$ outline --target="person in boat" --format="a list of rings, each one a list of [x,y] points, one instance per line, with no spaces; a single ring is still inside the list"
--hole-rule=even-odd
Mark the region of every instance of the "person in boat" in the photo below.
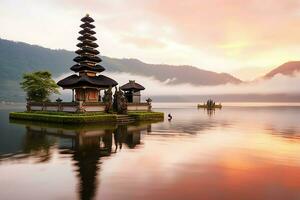
[[[171,121],[173,117],[172,116],[169,112],[168,116],[168,120]]]
[[[207,102],[206,106],[208,107],[206,108],[214,108],[215,106],[215,102],[213,100],[209,99]]]

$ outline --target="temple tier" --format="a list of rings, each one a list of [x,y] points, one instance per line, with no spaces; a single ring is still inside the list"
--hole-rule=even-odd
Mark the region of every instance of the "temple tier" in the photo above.
[[[72,101],[74,101],[74,89],[75,91],[75,101],[92,102],[97,102],[101,101],[100,91],[112,87],[116,86],[118,83],[114,80],[110,78],[103,75],[96,75],[106,69],[98,64],[102,61],[100,57],[96,56],[100,53],[95,49],[99,46],[94,42],[98,39],[94,36],[96,33],[93,29],[96,27],[91,23],[95,21],[88,14],[80,20],[84,23],[79,26],[83,29],[79,33],[80,35],[77,39],[81,42],[76,45],[80,48],[74,52],[78,55],[73,59],[77,64],[73,65],[70,69],[76,73],[80,75],[74,74],[61,80],[57,84],[64,89],[72,89],[73,94],[72,97]]]

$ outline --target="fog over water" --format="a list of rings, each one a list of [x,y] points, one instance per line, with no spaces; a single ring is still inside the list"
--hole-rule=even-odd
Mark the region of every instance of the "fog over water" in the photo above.
[[[144,86],[146,90],[142,92],[144,96],[165,96],[172,95],[176,96],[189,95],[236,95],[259,94],[265,95],[274,94],[287,94],[296,95],[300,94],[300,90],[298,86],[300,85],[300,74],[294,74],[294,76],[277,75],[271,79],[258,79],[254,81],[250,82],[245,82],[241,84],[230,84],[214,86],[197,86],[189,84],[173,84],[174,79],[168,79],[163,82],[158,80],[153,77],[147,77],[128,73],[118,72],[104,72],[103,74],[114,79],[118,82],[120,86],[128,82],[128,80],[134,80]],[[62,92],[63,96],[67,98],[71,93],[68,89]],[[68,73],[54,79],[59,80],[65,77],[70,75],[72,73]]]

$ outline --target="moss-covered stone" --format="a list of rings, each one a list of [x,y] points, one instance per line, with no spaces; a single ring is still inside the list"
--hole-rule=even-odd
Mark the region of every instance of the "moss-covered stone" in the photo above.
[[[37,111],[32,112],[13,112],[9,114],[10,119],[25,120],[32,121],[49,122],[67,124],[74,124],[95,123],[99,123],[103,122],[104,123],[108,122],[115,123],[117,122],[117,114],[109,114],[101,112],[81,113],[75,113],[57,112]],[[128,115],[133,118],[137,121],[149,121],[158,120],[160,121],[164,119],[164,113],[158,112],[129,112]]]
[[[164,118],[164,113],[160,112],[128,112],[128,114],[129,116],[134,118],[137,121],[141,121],[158,120],[163,120]]]
[[[60,114],[48,113],[36,112],[38,113],[32,112],[13,112],[11,113],[10,114],[10,118],[13,119],[18,119],[34,121],[54,122],[57,123],[73,123],[71,124],[78,123],[85,123],[106,122],[116,122],[117,115],[113,114],[86,114],[88,115],[80,114],[65,114],[67,113]]]

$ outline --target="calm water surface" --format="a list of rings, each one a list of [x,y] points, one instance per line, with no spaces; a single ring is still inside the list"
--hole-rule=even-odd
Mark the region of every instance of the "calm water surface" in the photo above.
[[[154,104],[155,110],[173,114],[173,120],[149,124],[145,123],[126,125],[118,125],[61,126],[52,124],[8,121],[8,113],[13,110],[23,110],[17,106],[0,106],[0,199],[138,199],[252,199],[268,199],[272,200],[283,199],[295,200],[300,198],[300,106],[296,104],[228,104],[221,110],[210,112],[195,109],[195,104]]]

